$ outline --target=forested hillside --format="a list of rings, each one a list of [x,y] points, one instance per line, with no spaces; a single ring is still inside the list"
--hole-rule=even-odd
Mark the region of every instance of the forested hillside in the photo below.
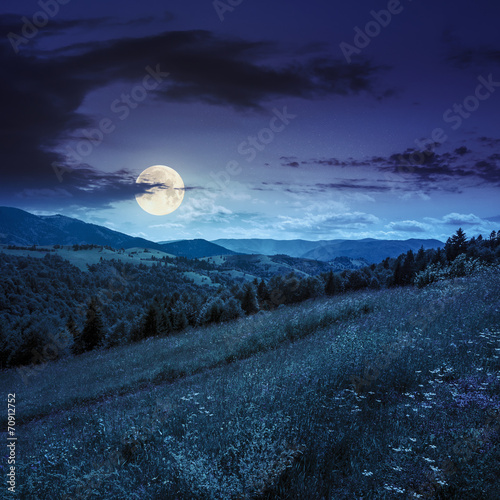
[[[267,257],[262,262],[262,256],[227,256],[217,259],[191,259],[165,256],[137,264],[111,259],[88,265],[85,271],[49,251],[43,258],[0,253],[0,367],[38,364],[53,359],[94,349],[126,344],[157,335],[167,335],[192,327],[229,321],[264,310],[272,310],[282,305],[369,288],[376,289],[415,284],[420,287],[445,278],[464,276],[479,268],[500,261],[500,238],[495,231],[487,238],[480,237],[469,239],[460,228],[453,237],[449,238],[444,249],[411,251],[394,259],[387,258],[378,264],[335,272],[326,264],[283,256]],[[55,337],[62,346],[49,356],[46,346]],[[89,246],[74,245],[74,252],[88,251]],[[352,265],[352,260],[338,260],[338,266]]]

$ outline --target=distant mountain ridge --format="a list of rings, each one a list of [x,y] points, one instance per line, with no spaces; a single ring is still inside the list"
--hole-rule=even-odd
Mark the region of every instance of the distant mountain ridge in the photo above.
[[[238,253],[236,252],[225,248],[221,246],[203,239],[196,239],[192,240],[184,240],[161,244],[163,251],[180,257],[197,258],[225,255],[235,255]]]
[[[290,257],[328,262],[332,262],[339,257],[347,257],[353,259],[363,259],[369,263],[377,263],[388,257],[396,257],[410,250],[417,251],[422,245],[425,249],[443,247],[443,243],[437,240],[429,239],[387,240],[366,239],[358,240],[326,240],[321,241],[258,239],[220,239],[211,242],[203,239],[183,240],[158,243],[143,238],[135,237],[94,224],[87,223],[76,219],[60,215],[38,216],[16,208],[0,207],[0,245],[16,245],[20,246],[92,244],[111,247],[116,249],[137,247],[154,249],[178,256],[193,258],[243,254],[248,255],[286,255]]]
[[[125,248],[146,248],[158,250],[178,256],[191,258],[208,257],[216,255],[234,255],[236,252],[224,248],[220,246],[202,239],[194,240],[184,240],[173,243],[160,244],[143,238],[135,237],[94,224],[86,223],[80,220],[60,215],[38,216],[16,208],[0,207],[0,244],[7,245],[27,246],[38,245],[58,245],[91,244],[111,247],[116,249]]]
[[[444,243],[438,240],[431,239],[382,240],[368,238],[359,240],[324,240],[320,241],[296,240],[250,239],[220,239],[212,241],[231,250],[245,254],[256,254],[269,255],[284,254],[293,257],[310,259],[329,262],[339,257],[348,257],[354,259],[363,259],[370,263],[377,263],[388,257],[396,257],[410,250],[417,251],[422,246],[426,249],[443,247]]]
[[[9,245],[49,245],[58,244],[62,245],[83,244],[92,244],[106,246],[110,246],[114,248],[128,248],[135,247],[162,250],[162,246],[142,238],[133,237],[95,224],[86,223],[76,219],[60,215],[46,216],[37,216],[16,208],[0,207],[0,244]]]

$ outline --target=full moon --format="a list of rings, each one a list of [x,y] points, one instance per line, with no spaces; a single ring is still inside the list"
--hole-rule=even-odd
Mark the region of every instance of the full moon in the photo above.
[[[144,170],[137,179],[135,183],[147,186],[151,186],[146,192],[136,195],[137,202],[142,209],[150,214],[159,216],[166,215],[175,211],[182,203],[184,196],[184,184],[180,175],[173,169],[167,166],[161,165],[155,165]]]

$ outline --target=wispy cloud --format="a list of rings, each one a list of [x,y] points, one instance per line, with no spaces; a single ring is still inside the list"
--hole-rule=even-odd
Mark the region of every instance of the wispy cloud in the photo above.
[[[454,151],[441,153],[431,150],[419,151],[413,147],[384,157],[376,156],[364,159],[313,158],[281,157],[282,166],[293,167],[304,170],[326,168],[325,177],[337,173],[338,177],[332,181],[312,184],[288,185],[280,182],[268,183],[264,182],[252,189],[264,191],[273,190],[308,193],[334,191],[344,191],[374,193],[382,193],[390,191],[405,196],[419,194],[427,199],[433,191],[457,193],[471,187],[500,187],[500,154],[491,151],[500,145],[500,139],[481,137],[472,141],[477,147],[471,149],[466,146],[457,147]],[[341,177],[344,171],[348,173],[356,172],[357,177]]]

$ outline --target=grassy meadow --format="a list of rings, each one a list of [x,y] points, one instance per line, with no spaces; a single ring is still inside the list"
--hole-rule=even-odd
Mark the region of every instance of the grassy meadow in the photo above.
[[[442,281],[421,289],[412,287],[357,292],[280,308],[220,325],[194,329],[164,338],[151,338],[137,344],[91,352],[40,366],[26,378],[16,369],[0,371],[0,382],[5,394],[16,392],[18,498],[35,499],[360,499],[427,498],[450,499],[499,499],[500,476],[500,271],[494,268],[465,278]],[[6,472],[4,459],[0,466],[2,477]]]

